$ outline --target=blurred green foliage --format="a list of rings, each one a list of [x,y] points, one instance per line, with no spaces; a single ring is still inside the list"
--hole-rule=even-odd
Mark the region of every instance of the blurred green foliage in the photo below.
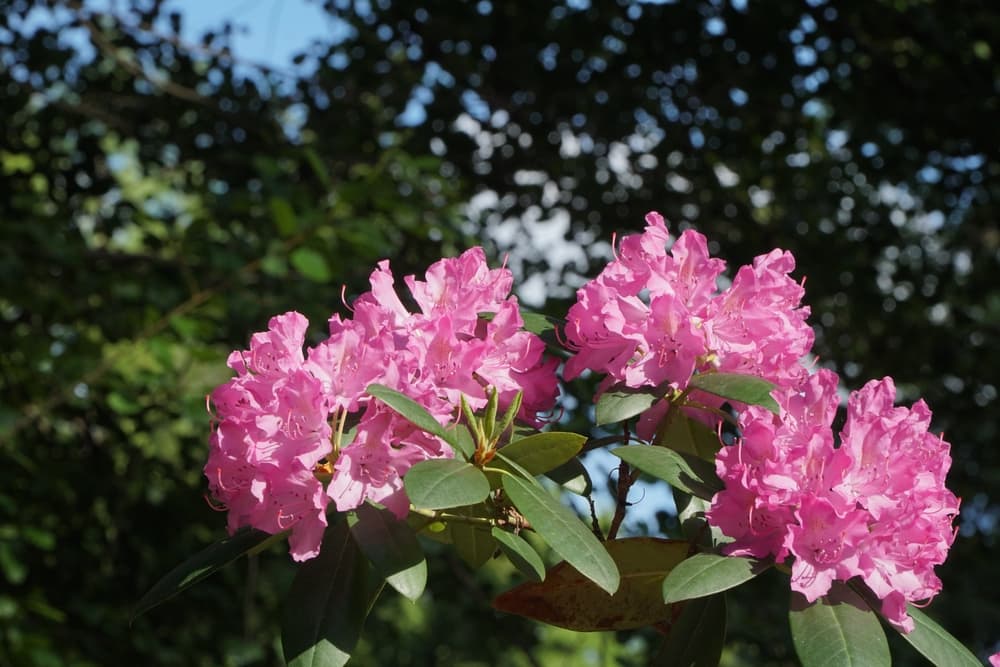
[[[676,228],[696,224],[734,266],[776,245],[794,251],[807,282],[820,363],[839,369],[850,386],[892,373],[910,398],[925,396],[954,448],[953,488],[964,498],[960,537],[941,573],[946,589],[930,610],[976,652],[996,650],[1000,613],[996,560],[1000,459],[996,446],[1000,270],[998,101],[1000,12],[977,2],[687,2],[671,3],[325,2],[323,7],[344,30],[307,46],[286,70],[253,66],[230,53],[232,29],[224,26],[193,44],[181,39],[182,17],[153,0],[139,0],[115,16],[75,2],[8,0],[0,5],[0,542],[0,665],[242,665],[279,663],[275,629],[293,569],[279,547],[230,569],[128,626],[129,607],[165,570],[223,534],[224,520],[204,503],[205,394],[228,375],[223,359],[272,315],[294,308],[310,317],[316,337],[342,297],[360,292],[375,261],[388,257],[402,275],[477,242],[504,253],[521,277],[538,276],[524,299],[558,316],[581,277],[600,267],[612,231],[638,227],[648,209],[661,210]],[[474,580],[448,548],[431,557],[431,589],[416,606],[390,594],[377,605],[356,659],[359,664],[532,665],[644,663],[644,633],[580,637],[496,614],[487,604],[514,576],[491,565]],[[728,665],[794,664],[777,585],[757,580],[730,610]],[[662,512],[658,532],[675,520]],[[913,655],[893,646],[902,663]]]

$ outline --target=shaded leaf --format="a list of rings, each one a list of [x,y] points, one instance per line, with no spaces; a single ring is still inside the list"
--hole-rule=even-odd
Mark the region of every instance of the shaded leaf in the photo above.
[[[686,542],[642,537],[609,541],[603,545],[621,573],[621,585],[613,595],[609,595],[567,562],[563,562],[549,570],[543,582],[528,582],[502,594],[494,600],[494,607],[500,611],[521,615],[557,626],[579,631],[615,630],[637,628],[661,622],[670,616],[671,608],[663,602],[659,592],[661,581],[674,565],[685,557],[689,546]]]
[[[412,466],[404,477],[404,486],[411,503],[416,507],[422,509],[442,509],[472,505],[483,501],[491,491],[489,481],[480,469],[467,462],[453,459],[432,459],[419,462]]]
[[[671,410],[667,417],[667,421],[663,430],[659,435],[656,444],[679,452],[696,456],[709,461],[714,461],[715,456],[721,446],[718,434],[703,423],[688,416],[681,410]]]
[[[621,422],[636,416],[647,410],[662,398],[648,390],[617,389],[603,393],[598,399],[595,409],[595,424],[599,426]]]
[[[669,483],[676,488],[705,500],[711,500],[714,494],[724,489],[724,485],[715,472],[714,465],[700,458],[662,447],[643,445],[631,445],[614,449],[610,452],[644,472]]]
[[[286,238],[294,234],[297,228],[296,216],[292,207],[286,198],[278,197],[271,197],[269,200],[269,205],[276,229],[281,237]]]
[[[698,389],[714,395],[752,405],[759,405],[777,414],[780,409],[770,393],[774,388],[773,384],[763,379],[754,376],[732,373],[713,372],[693,375],[687,387]]]
[[[206,548],[177,566],[163,577],[147,592],[142,596],[133,609],[131,615],[132,620],[202,580],[267,541],[275,541],[282,538],[283,534],[273,535],[257,530],[245,529]]]
[[[286,612],[282,628],[282,644],[284,657],[289,667],[338,667],[347,663],[362,632],[364,621],[382,586],[382,582],[373,575],[373,570],[353,539],[348,523],[343,517],[336,517],[332,526],[327,529],[319,556],[300,565],[285,602]]]
[[[725,640],[727,615],[725,594],[719,594],[690,600],[683,603],[681,612],[671,625],[666,639],[651,663],[654,667],[716,667],[720,661]]]
[[[585,576],[609,593],[613,593],[619,586],[620,579],[617,567],[602,544],[571,510],[562,505],[550,495],[534,480],[528,480],[506,474],[503,479],[503,488],[516,508],[531,524],[534,529],[552,548],[557,554],[575,567]]]
[[[589,474],[581,461],[577,458],[573,458],[562,465],[546,473],[544,475],[564,488],[578,495],[588,496],[592,491],[592,483]]]
[[[753,578],[770,566],[759,561],[737,557],[703,553],[693,555],[677,565],[666,578],[663,583],[662,590],[664,601],[669,603],[706,596],[725,591]]]
[[[388,510],[365,503],[357,508],[350,523],[350,529],[355,542],[374,567],[376,572],[393,588],[406,597],[412,600],[419,598],[425,588],[427,579],[427,565],[423,551],[415,534],[406,521],[398,519]]]
[[[789,618],[794,647],[803,667],[889,667],[891,663],[887,640],[878,617],[859,596],[841,585],[831,591],[830,599],[822,598],[809,605],[801,594],[793,592],[790,604]]]
[[[492,557],[497,548],[497,542],[492,535],[489,527],[455,521],[451,521],[447,524],[452,543],[462,560],[473,569],[478,569]]]
[[[545,577],[545,565],[541,558],[532,546],[525,539],[514,533],[494,526],[491,533],[511,562],[527,577],[536,581],[542,581]]]

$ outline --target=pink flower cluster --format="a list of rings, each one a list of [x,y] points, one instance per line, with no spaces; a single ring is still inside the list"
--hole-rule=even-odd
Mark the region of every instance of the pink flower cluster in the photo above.
[[[776,249],[755,259],[752,265],[740,267],[730,287],[720,292],[715,283],[725,268],[725,261],[710,257],[705,236],[688,229],[666,251],[670,239],[663,217],[653,211],[646,216],[646,228],[643,234],[623,237],[615,259],[594,279],[577,291],[577,301],[569,310],[566,329],[567,344],[577,352],[566,364],[565,377],[572,380],[587,369],[608,374],[598,390],[602,392],[614,384],[634,388],[668,385],[683,390],[694,373],[712,370],[757,375],[780,385],[793,385],[808,373],[799,361],[811,348],[815,335],[805,321],[810,309],[799,304],[805,290],[787,275],[795,268],[792,254]],[[640,435],[647,438],[654,428],[658,413],[649,415],[640,426]],[[666,410],[665,401],[651,411]]]
[[[394,280],[387,261],[381,262],[370,277],[371,289],[353,303],[353,318],[330,317],[328,338],[303,354],[307,320],[295,311],[272,318],[268,331],[252,335],[249,350],[232,352],[227,363],[238,375],[212,392],[215,420],[205,472],[212,495],[228,509],[229,530],[249,525],[272,534],[290,530],[290,550],[294,560],[306,560],[318,554],[331,500],[340,512],[357,507],[367,499],[381,503],[402,517],[409,510],[401,477],[418,460],[454,456],[449,447],[365,393],[368,384],[380,383],[410,396],[444,424],[453,421],[462,395],[474,410],[485,406],[489,387],[497,390],[501,410],[523,391],[520,418],[530,421],[553,407],[557,391],[556,360],[544,361],[542,340],[524,330],[515,297],[509,296],[513,278],[507,269],[489,270],[482,248],[473,248],[457,258],[440,260],[429,268],[423,281],[404,279],[420,312],[407,311],[394,288]],[[349,443],[342,432],[346,423],[357,429]],[[478,316],[481,312],[495,313],[490,322]]]
[[[723,447],[716,457],[716,470],[727,487],[714,497],[707,520],[735,540],[724,548],[729,555],[763,558],[773,555],[779,563],[793,555],[791,586],[811,602],[828,592],[833,581],[859,577],[882,601],[882,614],[901,631],[910,632],[915,625],[906,612],[906,602],[929,601],[942,587],[932,568],[944,561],[955,535],[952,523],[960,502],[943,484],[951,463],[949,443],[927,432],[932,414],[922,400],[910,408],[894,407],[895,387],[891,378],[870,382],[848,398],[847,421],[836,447],[831,425],[838,405],[836,373],[821,370],[797,387],[772,392],[780,406],[780,418],[760,407],[750,407],[740,414],[741,437],[735,445]]]

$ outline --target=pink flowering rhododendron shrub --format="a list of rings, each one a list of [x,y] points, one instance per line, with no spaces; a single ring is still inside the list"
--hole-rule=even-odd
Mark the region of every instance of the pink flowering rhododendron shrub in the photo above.
[[[552,409],[557,391],[556,360],[543,360],[544,344],[538,336],[524,331],[516,300],[510,293],[513,278],[507,269],[488,269],[482,249],[474,247],[457,258],[441,260],[430,267],[423,282],[410,276],[404,280],[420,311],[410,313],[397,295],[388,262],[381,262],[371,277],[371,290],[354,301],[352,318],[330,317],[328,338],[303,354],[307,321],[294,311],[271,319],[268,331],[252,335],[249,350],[233,352],[227,363],[238,375],[210,395],[216,416],[205,471],[213,497],[227,509],[229,530],[249,525],[272,534],[290,530],[290,552],[297,561],[311,558],[318,554],[331,501],[339,512],[355,508],[367,499],[381,503],[402,518],[409,509],[401,478],[416,461],[453,456],[450,447],[365,393],[366,386],[377,382],[413,398],[444,425],[455,417],[462,396],[474,410],[485,406],[489,391],[496,391],[501,408],[521,394],[520,417],[536,423],[538,413]],[[343,428],[349,420],[354,426],[354,437],[348,442]],[[494,314],[488,321],[480,313]]]
[[[730,286],[721,291],[716,284],[725,269],[725,261],[710,257],[706,237],[692,230],[685,230],[672,244],[663,218],[656,212],[646,215],[646,229],[641,235],[624,236],[614,258],[596,278],[577,290],[577,300],[567,314],[566,340],[576,354],[566,363],[565,377],[572,380],[586,370],[607,374],[599,389],[599,394],[615,384],[631,388],[668,386],[684,390],[694,372],[719,371],[756,375],[780,385],[794,384],[807,373],[799,361],[811,348],[815,334],[805,321],[810,309],[800,305],[804,288],[789,277],[795,263],[791,254],[777,249],[756,258],[752,265],[740,267]],[[640,425],[640,436],[649,437],[666,407],[661,403]]]
[[[781,416],[752,405],[739,416],[742,436],[734,445],[723,447],[716,457],[717,472],[727,488],[714,497],[707,519],[734,540],[722,549],[730,555],[764,558],[772,555],[779,563],[791,557],[791,587],[812,602],[829,592],[832,582],[859,577],[882,602],[882,614],[901,631],[910,632],[915,626],[906,611],[906,602],[928,602],[942,588],[933,568],[944,561],[956,533],[952,525],[960,501],[943,485],[951,462],[948,443],[928,431],[931,413],[921,400],[910,408],[894,407],[895,387],[891,378],[870,382],[848,397],[847,421],[836,447],[831,425],[838,403],[836,374],[822,369],[799,386],[775,391]]]
[[[625,236],[601,274],[580,288],[564,322],[538,313],[521,315],[507,268],[489,269],[480,247],[430,265],[422,279],[409,275],[398,284],[386,260],[370,274],[370,289],[328,320],[328,336],[306,347],[308,321],[296,311],[278,315],[227,361],[236,376],[211,392],[212,425],[205,473],[213,500],[227,511],[230,534],[169,573],[136,604],[140,614],[277,535],[287,534],[292,559],[303,562],[289,591],[281,647],[289,667],[345,664],[358,640],[366,617],[384,587],[416,601],[424,591],[429,567],[420,534],[448,543],[471,569],[502,556],[527,580],[493,600],[495,609],[578,631],[625,631],[647,626],[665,635],[656,660],[712,665],[724,654],[727,592],[773,567],[786,575],[793,592],[787,618],[796,653],[804,667],[890,667],[892,658],[879,613],[936,667],[974,667],[980,661],[917,607],[930,602],[943,587],[935,572],[950,550],[960,501],[944,485],[951,463],[949,443],[929,432],[931,413],[923,401],[897,408],[893,379],[873,380],[847,397],[845,426],[837,434],[831,428],[840,405],[837,374],[802,365],[814,341],[791,253],[775,249],[724,277],[725,262],[709,255],[707,238],[689,229],[672,240],[662,216],[650,212],[644,233]],[[661,536],[622,536],[633,485],[644,474],[668,482],[676,499],[677,524]],[[567,380],[589,371],[602,375],[592,416],[602,432],[568,433],[539,419],[555,405],[560,360]],[[578,457],[605,446],[618,461],[613,516],[604,523],[595,511],[594,482]],[[580,517],[552,492],[553,484],[585,498],[591,517]],[[549,359],[540,334],[567,347]],[[563,562],[547,567],[538,545]]]

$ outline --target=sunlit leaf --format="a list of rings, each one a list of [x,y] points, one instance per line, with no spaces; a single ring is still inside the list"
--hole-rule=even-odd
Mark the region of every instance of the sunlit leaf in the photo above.
[[[462,447],[456,432],[445,428],[421,405],[409,397],[395,390],[380,384],[371,384],[365,389],[368,394],[378,399],[422,430],[441,438],[453,447],[462,451]]]
[[[606,391],[599,397],[595,409],[595,422],[598,426],[621,422],[636,416],[653,406],[661,397],[648,390],[617,389],[619,390]]]
[[[490,493],[489,481],[480,469],[467,462],[451,459],[432,459],[419,462],[411,467],[404,477],[404,486],[411,503],[416,507],[422,509],[442,509],[472,505],[483,501]]]
[[[513,475],[504,475],[503,487],[512,503],[556,553],[575,567],[585,576],[609,593],[613,593],[619,587],[620,579],[617,567],[602,544],[572,511],[561,504],[533,480],[522,479]]]
[[[927,615],[909,603],[906,612],[914,619],[915,629],[907,634],[899,634],[932,663],[938,667],[976,667],[981,664],[974,654],[954,637]]]
[[[777,403],[769,393],[775,388],[773,384],[765,380],[754,376],[731,373],[714,372],[697,374],[691,378],[688,387],[695,388],[714,395],[752,405],[759,405],[777,414],[779,410]]]
[[[536,475],[548,472],[572,459],[580,451],[587,437],[575,433],[561,432],[546,432],[536,434],[514,441],[498,450],[506,459],[510,459],[532,475]],[[502,460],[497,463],[497,467],[504,467]]]
[[[670,603],[695,598],[703,597],[727,590],[753,578],[770,566],[751,559],[704,553],[693,555],[677,565],[666,578],[663,583],[662,590],[664,601]]]
[[[891,663],[887,640],[878,617],[861,598],[845,587],[840,586],[836,595],[837,601],[821,598],[810,605],[801,594],[793,592],[790,605],[789,618],[794,647],[803,667],[889,667]]]
[[[609,541],[605,543],[607,553],[620,571],[621,585],[613,595],[609,595],[570,564],[563,562],[550,569],[543,582],[528,582],[502,594],[494,600],[494,607],[503,612],[517,614],[557,626],[579,631],[616,630],[643,627],[663,621],[670,616],[671,608],[664,603],[659,592],[661,581],[674,565],[686,556],[689,545],[685,542],[643,537]]]

